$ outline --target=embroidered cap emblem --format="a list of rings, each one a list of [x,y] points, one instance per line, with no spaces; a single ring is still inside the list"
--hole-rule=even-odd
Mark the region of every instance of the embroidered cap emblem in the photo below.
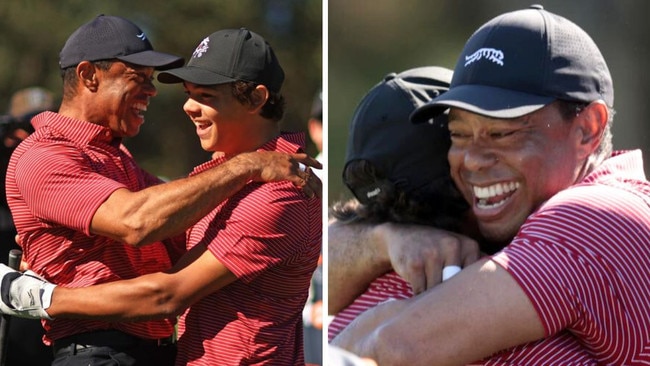
[[[145,39],[146,41],[146,36],[144,32],[143,32],[139,34],[138,33],[137,37],[144,41]]]
[[[481,48],[469,56],[465,56],[465,62],[464,66],[466,67],[472,63],[480,60],[484,58],[497,64],[503,67],[504,63],[504,55],[503,51],[492,48]]]
[[[208,50],[209,46],[209,41],[210,41],[209,37],[206,37],[206,38],[202,40],[200,44],[197,46],[192,55],[192,58],[200,58]]]

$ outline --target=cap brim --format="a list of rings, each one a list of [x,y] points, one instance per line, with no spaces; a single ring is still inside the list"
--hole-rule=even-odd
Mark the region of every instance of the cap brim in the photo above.
[[[533,112],[542,108],[556,99],[552,97],[535,95],[506,89],[479,85],[461,85],[451,88],[445,93],[433,99],[426,104],[416,109],[411,115],[410,120],[415,123],[421,123],[435,117],[449,108],[453,107],[494,118],[516,118]]]
[[[180,83],[185,81],[200,85],[215,85],[233,82],[235,79],[218,74],[201,68],[188,66],[178,68],[165,71],[158,74],[158,81],[167,84]]]
[[[158,70],[164,70],[183,66],[184,62],[184,58],[169,54],[150,50],[149,50],[124,56],[117,56],[116,58],[123,61],[142,66],[153,67]]]

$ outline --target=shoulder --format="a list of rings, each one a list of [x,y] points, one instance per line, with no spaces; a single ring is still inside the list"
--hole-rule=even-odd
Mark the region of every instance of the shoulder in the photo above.
[[[618,186],[597,184],[578,185],[560,192],[551,198],[534,213],[529,218],[522,228],[541,225],[566,226],[567,230],[580,230],[584,232],[606,228],[615,228],[624,225],[631,225],[636,226],[647,233],[650,229],[650,198],[644,192],[629,185]]]

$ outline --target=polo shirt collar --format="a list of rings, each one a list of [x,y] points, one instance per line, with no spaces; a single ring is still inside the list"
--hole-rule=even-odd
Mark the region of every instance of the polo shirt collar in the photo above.
[[[78,142],[85,143],[89,143],[94,141],[118,146],[121,144],[122,138],[114,138],[112,132],[109,128],[86,121],[73,118],[62,115],[55,112],[47,111],[35,116],[32,120],[33,127],[37,130],[46,126],[51,128],[59,132],[64,136]]]

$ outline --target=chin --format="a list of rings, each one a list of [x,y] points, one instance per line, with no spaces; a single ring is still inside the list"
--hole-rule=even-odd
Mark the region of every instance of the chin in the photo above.
[[[509,225],[499,224],[491,224],[487,225],[479,223],[479,229],[484,238],[491,242],[502,243],[509,243],[515,236],[518,230],[513,230]]]

